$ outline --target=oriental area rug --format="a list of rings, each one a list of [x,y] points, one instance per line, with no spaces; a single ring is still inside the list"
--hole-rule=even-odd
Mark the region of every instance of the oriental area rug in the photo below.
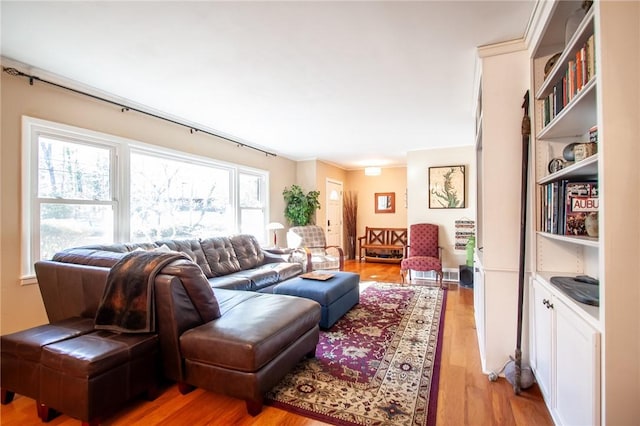
[[[403,286],[396,284],[371,283],[360,295],[360,303],[353,308],[330,329],[320,332],[320,340],[316,350],[316,358],[303,361],[267,394],[267,404],[335,425],[435,425],[442,333],[447,292],[436,287],[418,286]]]

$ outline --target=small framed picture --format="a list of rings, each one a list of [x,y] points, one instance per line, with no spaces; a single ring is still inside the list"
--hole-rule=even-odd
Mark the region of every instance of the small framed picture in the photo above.
[[[388,192],[386,193],[375,193],[374,204],[375,202],[375,213],[395,213],[395,192]]]
[[[429,167],[429,208],[435,209],[465,208],[465,166],[461,165],[454,165],[456,166]]]

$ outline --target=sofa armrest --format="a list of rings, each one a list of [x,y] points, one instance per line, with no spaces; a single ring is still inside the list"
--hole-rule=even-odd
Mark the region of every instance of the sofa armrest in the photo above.
[[[284,258],[282,254],[275,253],[268,250],[262,249],[261,250],[264,255],[264,259],[263,263],[265,264],[270,263],[285,262],[288,260]]]

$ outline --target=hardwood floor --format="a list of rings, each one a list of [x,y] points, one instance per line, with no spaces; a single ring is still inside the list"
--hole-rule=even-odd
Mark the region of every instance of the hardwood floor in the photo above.
[[[473,313],[473,290],[450,284],[447,299],[444,329],[437,416],[437,425],[553,425],[551,418],[536,385],[515,396],[512,387],[503,377],[492,383],[481,371]],[[198,389],[186,395],[180,395],[175,384],[165,388],[155,401],[136,401],[102,423],[110,425],[276,425],[300,426],[325,425],[323,423],[268,406],[256,417],[249,416],[242,401]],[[37,416],[34,400],[16,395],[14,402],[0,408],[0,421],[3,426],[22,425],[43,425]],[[361,281],[400,282],[399,265],[346,261],[345,270],[361,273]],[[47,424],[54,426],[61,425],[78,425],[79,421],[62,415]]]

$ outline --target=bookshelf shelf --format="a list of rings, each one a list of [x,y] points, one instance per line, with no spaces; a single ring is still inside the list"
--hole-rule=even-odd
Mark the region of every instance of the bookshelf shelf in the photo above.
[[[590,247],[599,248],[599,239],[595,237],[581,236],[574,236],[562,235],[539,231],[538,233],[541,237],[549,239],[568,243]]]
[[[541,185],[569,178],[574,179],[596,179],[598,175],[598,154],[595,154],[581,161],[575,163],[557,172],[548,175],[538,180],[537,183]]]
[[[593,7],[587,13],[573,36],[563,50],[561,55],[536,93],[536,99],[541,99],[551,93],[553,89],[553,83],[559,79],[565,71],[569,62],[575,53],[587,40],[590,36],[594,34],[594,22],[595,12]]]
[[[579,137],[588,132],[589,128],[593,126],[597,121],[596,109],[592,107],[596,101],[596,78],[594,76],[561,112],[546,126],[538,133],[537,138],[541,140],[550,140],[571,137]]]
[[[599,308],[581,303],[577,303],[579,309],[577,310],[578,314],[594,328],[598,330],[601,326],[599,320]],[[553,289],[553,284],[551,284],[551,277],[566,274],[562,272],[546,272],[537,274],[535,278],[543,283],[550,288]],[[556,296],[567,305],[576,304],[572,299],[560,292]]]

